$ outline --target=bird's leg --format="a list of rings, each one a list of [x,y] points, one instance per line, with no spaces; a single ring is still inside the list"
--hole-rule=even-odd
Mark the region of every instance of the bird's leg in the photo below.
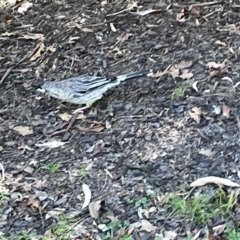
[[[92,102],[90,102],[86,103],[86,106],[79,108],[74,111],[73,110],[73,114],[79,113],[77,114],[85,112],[83,110],[90,108],[95,101]]]

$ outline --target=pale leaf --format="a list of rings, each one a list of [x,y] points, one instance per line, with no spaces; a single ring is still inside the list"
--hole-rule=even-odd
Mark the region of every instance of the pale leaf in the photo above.
[[[57,140],[53,140],[48,142],[43,143],[35,144],[36,146],[41,147],[42,147],[57,148],[64,145],[65,143],[66,145],[66,142],[62,142]]]
[[[210,157],[214,155],[216,153],[214,152],[210,149],[206,149],[202,148],[198,150],[199,154],[206,155],[204,156]]]
[[[84,194],[85,198],[82,208],[83,209],[88,206],[91,200],[91,191],[88,185],[87,184],[83,184],[82,187]]]
[[[183,69],[191,67],[193,62],[191,61],[182,61],[179,63],[174,65],[175,68],[178,69]]]
[[[24,1],[18,9],[18,12],[22,14],[26,12],[27,10],[33,6],[33,3],[32,3],[25,1],[25,3]]]
[[[70,114],[66,112],[58,115],[63,121],[70,121],[73,116],[73,115]],[[82,114],[78,114],[77,118],[75,119],[79,119],[82,120],[86,119],[86,116]]]
[[[12,129],[14,130],[23,136],[25,136],[33,134],[33,130],[31,129],[29,128],[31,127],[25,126],[17,126]]]
[[[206,177],[200,178],[190,184],[190,187],[197,187],[204,186],[204,185],[213,183],[218,185],[220,185],[218,184],[223,185],[231,187],[240,187],[240,185],[230,180],[223,178],[212,176],[208,176],[210,177]]]
[[[142,226],[141,230],[142,230],[149,232],[154,231],[159,228],[153,225],[147,220],[143,219],[142,221],[141,219]]]

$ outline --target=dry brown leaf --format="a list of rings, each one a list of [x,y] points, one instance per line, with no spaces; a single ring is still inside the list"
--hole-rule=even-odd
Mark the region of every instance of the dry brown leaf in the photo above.
[[[223,178],[212,176],[208,176],[210,177],[206,177],[200,178],[190,184],[190,187],[197,187],[204,186],[204,185],[213,183],[218,185],[220,185],[218,184],[223,185],[231,187],[240,187],[240,185],[230,180]]]
[[[33,211],[41,210],[41,208],[39,204],[39,201],[37,199],[29,198],[27,203],[28,207],[29,205]]]
[[[98,201],[92,202],[88,205],[89,207],[90,216],[95,219],[98,219],[99,215],[99,211],[101,208],[102,201],[100,200]]]
[[[229,107],[224,104],[222,106],[222,113],[224,117],[229,118],[230,116],[230,111]]]
[[[159,228],[151,224],[148,220],[142,219],[141,221],[142,225],[141,230],[143,230],[149,232],[155,231],[155,230]]]
[[[58,115],[63,121],[70,121],[73,116],[73,115],[70,114],[66,112]],[[86,119],[86,116],[82,114],[79,114],[76,119],[78,119],[82,120]]]
[[[45,46],[43,42],[42,41],[39,45],[37,50],[35,54],[31,56],[33,57],[30,58],[30,61],[34,61],[35,60],[41,56],[41,52],[44,51]]]
[[[222,68],[226,66],[225,63],[225,61],[221,63],[211,62],[210,62],[206,64],[208,66],[206,67],[212,68],[216,68],[214,69],[221,68]]]
[[[33,134],[33,130],[29,128],[31,127],[28,126],[17,126],[12,129],[14,130],[23,136],[25,136]]]
[[[201,118],[201,116],[202,112],[200,107],[196,107],[192,108],[189,112],[190,117],[195,120],[199,125]]]
[[[171,66],[168,72],[168,74],[172,76],[174,80],[176,77],[179,77],[179,73],[180,73],[179,69],[177,69],[172,66],[172,68]]]
[[[193,73],[189,72],[184,72],[180,75],[179,76],[180,78],[185,79],[189,79],[193,77]]]
[[[221,68],[220,67],[210,72],[210,75],[211,77],[223,75],[221,74],[226,73],[228,72],[228,68],[226,66]]]
[[[174,65],[175,68],[178,69],[183,69],[191,67],[193,63],[192,61],[182,61],[179,63]]]
[[[209,157],[213,156],[215,153],[216,152],[214,152],[210,149],[206,149],[202,148],[198,150],[198,153],[206,156]]]

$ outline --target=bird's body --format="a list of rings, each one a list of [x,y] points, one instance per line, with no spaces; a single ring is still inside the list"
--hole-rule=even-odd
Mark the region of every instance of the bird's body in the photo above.
[[[80,110],[91,107],[94,102],[102,98],[103,94],[108,90],[117,86],[124,80],[130,79],[142,76],[148,76],[152,75],[152,71],[142,70],[144,71],[135,72],[123,75],[118,76],[113,80],[104,78],[104,77],[84,75],[78,77],[74,77],[64,80],[58,82],[48,81],[45,82],[38,91],[42,92],[46,92],[50,96],[59,99],[63,101],[75,104],[83,104],[87,105],[83,108],[79,109]]]

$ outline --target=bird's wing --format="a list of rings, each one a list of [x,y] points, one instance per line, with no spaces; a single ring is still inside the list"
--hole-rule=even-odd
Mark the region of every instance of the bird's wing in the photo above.
[[[85,75],[81,75],[83,76],[69,78],[65,80],[58,82],[61,83],[64,88],[76,93],[84,93],[88,91],[103,85],[111,81],[103,77],[93,76]]]

